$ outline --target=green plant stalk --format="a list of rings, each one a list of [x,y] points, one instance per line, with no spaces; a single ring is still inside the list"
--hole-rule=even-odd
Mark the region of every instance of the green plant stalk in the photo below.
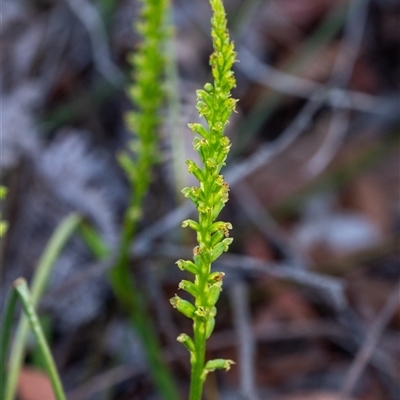
[[[125,308],[142,341],[149,362],[150,372],[157,389],[165,400],[175,400],[179,398],[178,391],[162,359],[162,351],[155,331],[147,315],[147,307],[146,300],[130,271],[130,246],[137,229],[137,225],[142,215],[143,202],[151,182],[152,167],[159,161],[158,140],[157,132],[161,124],[160,109],[165,97],[162,85],[162,79],[165,72],[165,41],[169,37],[168,26],[165,20],[169,13],[169,0],[142,0],[141,20],[136,26],[143,39],[140,47],[137,52],[131,55],[129,59],[133,67],[133,83],[128,89],[128,96],[136,107],[138,111],[128,113],[126,117],[126,123],[133,136],[128,145],[129,151],[119,155],[120,164],[125,171],[131,186],[131,197],[124,218],[117,263],[110,273],[110,284],[117,299]]]
[[[95,229],[88,222],[84,221],[79,225],[79,231],[85,243],[92,253],[94,257],[98,260],[103,260],[110,255],[110,250],[104,241]]]
[[[130,240],[126,240],[124,250],[119,257],[118,272],[115,267],[110,274],[110,282],[118,300],[127,311],[130,319],[135,329],[137,330],[146,353],[153,380],[163,396],[167,399],[178,399],[177,391],[167,370],[161,358],[161,349],[153,328],[145,312],[147,305],[143,296],[130,273],[129,268],[129,248]],[[87,245],[98,259],[104,258],[109,252],[106,245],[96,231],[89,224],[82,224],[80,231]],[[131,223],[124,228],[130,231],[133,235],[135,226]],[[128,234],[125,232],[125,238],[129,238]],[[125,254],[128,258],[122,258]]]
[[[199,215],[198,222],[191,220],[184,221],[181,227],[189,227],[196,232],[198,245],[194,249],[193,261],[178,260],[177,264],[180,269],[192,273],[195,277],[194,281],[181,280],[179,287],[195,298],[194,304],[175,295],[170,301],[173,307],[189,318],[193,320],[193,339],[185,334],[178,335],[178,339],[190,352],[191,371],[190,400],[201,400],[205,380],[208,373],[218,369],[229,369],[233,361],[221,359],[206,361],[206,341],[210,336],[214,328],[217,310],[215,306],[221,291],[224,274],[220,272],[211,273],[211,265],[229,246],[232,241],[229,237],[229,231],[232,227],[231,223],[216,220],[228,199],[229,187],[220,172],[225,163],[231,145],[229,140],[224,134],[230,115],[235,109],[237,100],[231,98],[231,91],[236,84],[232,69],[236,54],[228,33],[226,16],[222,0],[210,0],[212,12],[211,31],[214,51],[210,58],[210,63],[214,80],[213,84],[207,83],[202,90],[197,91],[197,107],[200,116],[203,116],[207,124],[207,128],[198,123],[188,124],[194,133],[200,135],[195,137],[193,144],[200,156],[203,165],[201,167],[191,160],[187,160],[188,170],[199,182],[199,187],[183,188],[182,193],[195,204]]]
[[[119,302],[127,311],[131,320],[139,335],[146,353],[150,369],[150,373],[155,384],[163,398],[167,400],[175,400],[179,398],[178,392],[170,374],[167,369],[162,359],[162,354],[161,347],[153,327],[147,313],[147,305],[145,299],[132,274],[129,268],[129,251],[131,242],[136,230],[137,222],[137,218],[131,218],[128,208],[124,223],[118,261],[110,273],[110,282],[114,293]],[[131,209],[137,210],[142,201],[144,195],[135,197],[131,203]]]
[[[45,361],[44,361],[41,349],[37,346],[35,346],[31,349],[30,356],[30,366],[31,366],[40,370],[46,370]],[[52,335],[51,336],[52,331],[51,318],[49,315],[39,315],[39,322],[48,344],[51,345]]]
[[[7,352],[9,345],[11,334],[13,319],[15,312],[16,305],[18,298],[17,294],[15,290],[11,290],[7,298],[5,305],[2,327],[1,336],[1,343],[0,366],[1,370],[0,377],[1,390],[0,392],[2,399],[4,396],[5,370],[6,366]]]
[[[52,386],[56,400],[66,400],[66,398],[58,372],[55,363],[48,345],[33,304],[33,299],[31,295],[26,282],[24,278],[19,278],[14,283],[14,288],[22,304],[24,312],[36,339],[40,350],[42,354],[48,376]]]
[[[195,351],[197,356],[196,359],[192,360],[191,383],[190,390],[190,400],[198,399],[202,399],[202,394],[204,382],[202,375],[205,362],[206,340],[204,335],[199,334],[200,327],[194,327],[194,331]]]
[[[32,281],[31,298],[32,306],[36,308],[47,284],[51,270],[61,251],[70,237],[73,233],[81,221],[81,217],[73,213],[62,220],[51,237],[40,259],[34,276]],[[24,356],[25,350],[25,345],[29,330],[29,322],[25,316],[21,316],[11,350],[9,363],[8,376],[5,387],[4,400],[13,400],[15,396],[18,379]]]
[[[129,258],[123,258],[120,254],[127,254],[129,257],[129,245],[130,241],[127,241],[128,246],[124,252],[120,253],[119,266],[118,272],[114,268],[110,274],[110,282],[117,298],[120,303],[128,313],[130,319],[140,338],[147,356],[153,380],[160,391],[166,399],[178,399],[177,390],[162,360],[161,356],[162,352],[153,328],[145,312],[147,305],[144,298],[130,273],[128,265]],[[104,258],[109,252],[106,245],[98,234],[90,225],[84,224],[81,228],[81,232],[84,240],[95,256],[100,259]],[[134,229],[134,226],[129,225],[129,229]]]

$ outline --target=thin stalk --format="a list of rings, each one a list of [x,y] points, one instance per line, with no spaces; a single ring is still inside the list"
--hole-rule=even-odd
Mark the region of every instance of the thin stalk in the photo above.
[[[148,317],[147,311],[147,303],[129,268],[129,255],[131,239],[134,235],[136,230],[136,221],[128,220],[128,216],[125,217],[121,242],[119,250],[119,259],[111,271],[109,277],[110,284],[116,298],[126,311],[133,326],[136,330],[139,336],[147,357],[150,373],[155,384],[166,400],[175,400],[179,398],[178,394],[172,379],[162,359],[162,351],[154,329]],[[81,231],[83,238],[95,257],[101,259],[110,252],[109,250],[96,231],[89,225],[85,224]]]
[[[171,376],[166,367],[162,359],[162,351],[154,329],[148,317],[147,310],[147,303],[142,291],[138,286],[129,268],[129,261],[130,243],[136,232],[136,228],[139,216],[133,219],[129,217],[129,211],[127,211],[124,221],[121,243],[118,253],[118,259],[114,267],[110,272],[109,278],[110,284],[116,298],[126,311],[133,326],[136,330],[141,340],[148,361],[150,373],[155,384],[166,400],[175,400],[179,398],[178,393]],[[96,231],[89,224],[83,224],[80,231],[87,245],[91,250],[96,258],[101,259],[106,255],[109,254],[109,250]],[[131,198],[131,207],[135,207],[136,202],[142,202],[141,196],[137,196]]]
[[[160,110],[165,98],[163,87],[163,81],[165,73],[165,42],[169,35],[169,29],[166,19],[169,13],[170,4],[168,0],[142,0],[141,20],[136,27],[138,32],[142,37],[142,42],[136,53],[131,54],[129,58],[133,68],[133,82],[128,88],[127,93],[129,98],[136,107],[136,111],[129,112],[126,116],[126,125],[133,135],[132,139],[128,144],[129,151],[121,153],[119,158],[121,166],[125,170],[131,186],[131,198],[124,217],[123,226],[118,256],[116,264],[110,273],[110,283],[116,298],[125,307],[134,326],[137,330],[147,355],[150,372],[157,389],[165,400],[175,400],[179,398],[178,391],[166,366],[162,360],[162,352],[156,333],[148,316],[146,300],[130,269],[130,246],[137,229],[137,223],[141,218],[143,210],[143,201],[151,183],[152,168],[160,159],[158,144],[159,139],[157,133],[161,123]]]
[[[98,260],[103,260],[110,255],[110,250],[104,241],[94,228],[90,224],[86,222],[82,222],[79,227],[79,233],[81,234],[82,238],[92,253],[94,257]]]
[[[24,278],[19,278],[14,283],[14,289],[21,301],[24,312],[37,341],[38,346],[41,352],[46,370],[52,386],[56,400],[66,400],[66,398],[58,372],[55,363],[48,345],[33,303],[33,298],[31,295],[26,282]]]
[[[32,306],[36,308],[47,284],[50,273],[55,262],[64,246],[79,224],[82,219],[76,213],[72,213],[63,220],[58,226],[49,241],[38,264],[32,283],[31,296]],[[26,317],[22,315],[20,319],[11,351],[8,373],[8,378],[5,384],[5,389],[4,400],[13,400],[15,397],[18,379],[25,353],[25,346],[29,330],[29,322]]]
[[[114,293],[119,302],[126,310],[133,325],[140,337],[146,354],[149,365],[150,373],[155,384],[165,400],[174,400],[179,399],[179,395],[173,380],[165,364],[162,359],[162,352],[160,344],[150,319],[148,318],[146,301],[129,268],[129,255],[130,243],[136,232],[137,219],[131,219],[127,211],[124,222],[122,237],[119,253],[119,258],[117,263],[110,273],[110,283]],[[130,204],[134,207],[138,204],[142,203],[142,196],[136,196]]]
[[[189,400],[201,400],[202,396],[203,389],[204,383],[204,367],[205,363],[206,343],[205,331],[206,331],[206,322],[199,319],[193,323],[194,334],[195,356],[194,358],[192,354],[191,364],[192,368],[191,374],[190,393]]]
[[[191,363],[192,367],[190,389],[190,400],[201,400],[202,396],[205,378],[204,373],[206,346],[206,319],[196,316],[193,325],[195,355],[191,355]],[[211,265],[207,264],[201,268],[196,279],[200,293],[196,300],[195,305],[197,307],[207,308],[207,298],[206,294],[207,290],[207,280],[211,270]],[[207,219],[200,215],[200,224],[211,225],[211,221],[207,221]],[[209,241],[205,240],[204,243],[208,246],[210,246]],[[204,230],[203,238],[205,238],[207,229]]]
[[[15,290],[11,290],[6,301],[5,310],[3,320],[1,336],[1,343],[0,366],[0,377],[1,391],[2,399],[4,396],[5,372],[6,366],[7,350],[8,350],[12,327],[13,319],[15,312],[16,305],[18,298],[17,294]]]

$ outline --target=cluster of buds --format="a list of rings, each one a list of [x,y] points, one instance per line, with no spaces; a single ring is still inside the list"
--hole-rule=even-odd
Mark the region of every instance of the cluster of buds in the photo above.
[[[205,125],[198,123],[189,124],[190,128],[196,136],[193,143],[194,148],[199,154],[203,166],[198,165],[192,160],[187,161],[188,170],[199,182],[198,186],[183,188],[182,193],[194,203],[198,212],[198,221],[188,219],[182,223],[182,227],[188,227],[196,232],[198,245],[193,250],[193,260],[181,260],[177,262],[179,268],[194,275],[194,281],[184,280],[179,284],[179,289],[183,290],[193,297],[193,302],[185,300],[176,295],[170,300],[173,307],[193,321],[194,337],[190,337],[186,334],[182,334],[177,338],[191,353],[192,377],[190,399],[200,399],[203,384],[207,373],[216,369],[229,369],[233,361],[219,359],[205,362],[205,342],[213,332],[217,310],[216,305],[221,292],[224,272],[212,272],[211,265],[223,252],[227,251],[232,240],[228,235],[233,226],[228,222],[216,221],[228,198],[229,187],[220,172],[226,161],[231,145],[229,139],[224,134],[231,113],[235,110],[236,100],[231,97],[231,91],[236,84],[232,69],[236,54],[227,32],[225,11],[221,0],[210,0],[213,15],[211,23],[214,51],[210,58],[210,62],[214,83],[207,83],[202,90],[197,90],[197,107],[200,117],[204,117]]]

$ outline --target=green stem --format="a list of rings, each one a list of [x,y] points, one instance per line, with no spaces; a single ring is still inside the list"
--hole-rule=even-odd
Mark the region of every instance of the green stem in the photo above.
[[[187,317],[193,319],[194,340],[184,334],[179,335],[177,340],[185,345],[191,355],[192,373],[189,400],[201,400],[206,374],[220,368],[228,371],[233,360],[216,359],[205,362],[206,340],[211,335],[215,325],[216,305],[222,286],[223,273],[211,274],[211,263],[227,250],[232,239],[228,238],[232,226],[229,222],[215,221],[228,199],[229,186],[219,172],[224,165],[229,152],[230,142],[224,133],[230,114],[234,111],[237,100],[231,97],[231,91],[236,84],[232,68],[235,58],[234,46],[229,37],[225,11],[222,0],[210,0],[212,12],[211,25],[211,33],[214,51],[210,57],[210,63],[214,80],[214,84],[208,83],[202,89],[197,91],[197,109],[207,122],[208,129],[199,123],[188,124],[192,131],[197,135],[193,143],[200,156],[203,168],[192,160],[187,160],[188,170],[199,182],[199,187],[185,188],[181,191],[194,202],[199,214],[198,222],[189,219],[182,223],[182,227],[188,227],[196,231],[198,245],[193,249],[193,261],[178,260],[178,267],[195,275],[194,282],[183,280],[178,286],[195,298],[195,304],[176,296],[170,299],[171,304]]]
[[[17,294],[15,290],[11,290],[6,301],[5,310],[3,320],[2,330],[1,335],[1,343],[0,366],[0,383],[2,388],[0,392],[2,398],[4,398],[5,377],[6,367],[7,350],[9,346],[9,344],[14,314],[15,314],[15,309],[18,298]]]
[[[136,330],[141,340],[149,365],[150,373],[155,384],[159,391],[166,400],[174,400],[179,399],[179,395],[172,379],[162,359],[162,351],[154,329],[148,317],[146,300],[141,290],[135,281],[129,267],[130,256],[130,244],[136,232],[137,221],[139,216],[132,218],[127,210],[124,220],[117,261],[109,275],[109,281],[114,294],[116,298],[126,311],[133,326]],[[89,224],[83,224],[81,231],[83,238],[95,257],[101,259],[111,252],[96,231]],[[137,202],[142,202],[141,197],[144,196],[137,193],[132,196],[128,210],[136,206]]]
[[[77,214],[73,213],[66,217],[58,226],[50,239],[38,264],[32,283],[31,296],[31,300],[33,307],[37,307],[46,285],[52,268],[61,251],[69,238],[80,223],[81,219]],[[21,316],[16,333],[10,355],[8,378],[6,382],[5,389],[4,400],[13,400],[15,396],[18,379],[25,352],[25,345],[29,330],[29,321],[23,316]]]
[[[206,346],[206,319],[196,315],[193,326],[194,335],[195,355],[192,355],[191,363],[192,365],[190,391],[190,400],[201,400],[205,378],[204,373]],[[211,264],[205,264],[201,269],[196,279],[199,291],[199,295],[196,299],[195,305],[199,308],[207,309],[207,298],[206,293],[207,281],[211,268]],[[207,241],[207,233],[209,230],[210,222],[208,217],[200,213],[199,220],[201,226],[206,226],[202,231],[201,238],[206,247],[210,247],[209,239]]]
[[[194,326],[194,333],[195,355],[192,355],[191,363],[192,365],[191,377],[190,392],[189,400],[201,400],[202,396],[204,381],[203,373],[204,369],[205,361],[206,344],[205,333],[205,323],[198,318],[197,317]]]
[[[137,331],[140,337],[147,356],[151,376],[162,397],[166,400],[175,400],[179,399],[178,391],[170,374],[165,364],[162,359],[162,352],[160,344],[151,321],[148,317],[146,300],[135,280],[129,268],[129,254],[130,244],[135,234],[136,230],[138,215],[132,218],[129,213],[129,209],[135,208],[142,203],[144,195],[137,194],[132,196],[131,204],[125,216],[121,242],[119,252],[119,258],[117,263],[110,273],[110,283],[113,291],[120,304],[125,308],[134,327]]]
[[[110,278],[111,285],[114,293],[119,302],[124,306],[134,327],[137,331],[141,339],[149,364],[150,373],[156,386],[165,400],[175,400],[179,398],[178,392],[168,371],[162,359],[162,351],[154,329],[148,317],[146,302],[126,263],[123,263],[116,266],[111,273]]]
[[[14,283],[14,289],[18,295],[24,311],[31,328],[31,329],[35,336],[40,350],[42,354],[45,367],[53,389],[56,400],[66,400],[66,398],[58,372],[55,363],[48,345],[33,304],[33,298],[31,295],[26,282],[24,278],[19,278]]]
[[[110,250],[101,237],[93,227],[87,222],[82,222],[79,227],[79,233],[81,234],[82,238],[89,249],[97,260],[103,260],[110,255]]]

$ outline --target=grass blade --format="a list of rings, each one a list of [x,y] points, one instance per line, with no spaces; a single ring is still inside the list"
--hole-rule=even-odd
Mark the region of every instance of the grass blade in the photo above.
[[[33,308],[37,306],[45,288],[52,268],[61,251],[66,243],[81,221],[81,217],[74,213],[66,217],[58,226],[50,239],[38,264],[35,275],[32,282],[31,297],[31,301]],[[10,360],[8,378],[5,384],[5,389],[4,400],[13,400],[15,396],[18,379],[25,352],[25,345],[29,329],[29,322],[25,316],[21,316],[10,355]]]
[[[38,316],[33,305],[33,299],[28,287],[25,279],[19,278],[14,283],[14,290],[17,294],[22,304],[23,310],[37,341],[40,350],[43,357],[44,364],[53,389],[56,400],[66,400],[66,398],[58,372],[52,355],[41,326],[39,320]]]

